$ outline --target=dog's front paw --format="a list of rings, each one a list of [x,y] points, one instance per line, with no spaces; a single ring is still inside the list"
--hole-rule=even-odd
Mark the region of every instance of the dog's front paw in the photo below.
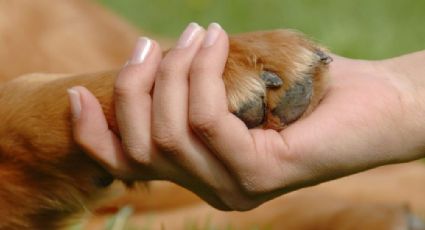
[[[325,49],[312,42],[299,33],[288,30],[277,30],[265,32],[257,32],[234,36],[230,38],[230,52],[223,78],[225,83],[230,111],[242,119],[249,128],[260,126],[279,130],[303,116],[309,113],[322,97],[326,88],[327,66],[332,60],[326,53]]]

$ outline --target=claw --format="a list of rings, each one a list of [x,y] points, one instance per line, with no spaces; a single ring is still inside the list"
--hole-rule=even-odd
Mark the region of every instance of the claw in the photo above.
[[[267,88],[275,88],[281,86],[283,83],[282,79],[276,74],[272,72],[268,71],[262,71],[260,75],[262,80],[263,80]]]
[[[316,53],[319,57],[320,58],[320,62],[322,62],[324,64],[328,64],[332,62],[333,61],[332,57],[331,57],[327,54],[324,52],[320,50],[316,50],[315,54]]]

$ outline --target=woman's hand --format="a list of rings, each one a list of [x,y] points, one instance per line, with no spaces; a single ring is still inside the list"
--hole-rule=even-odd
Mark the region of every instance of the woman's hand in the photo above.
[[[160,46],[155,42],[146,38],[141,38],[136,47],[133,57],[121,71],[116,81],[115,88],[115,100],[116,118],[121,138],[117,137],[109,128],[98,101],[87,89],[78,86],[69,90],[74,117],[73,122],[74,139],[85,149],[87,153],[99,162],[115,176],[124,180],[152,180],[157,179],[173,181],[193,191],[214,206],[221,209],[245,209],[250,208],[258,204],[242,194],[239,186],[230,173],[225,167],[191,131],[188,118],[189,108],[189,73],[200,74],[220,79],[227,58],[228,46],[228,38],[224,31],[216,24],[212,24],[207,32],[196,24],[191,23],[182,35],[175,48],[171,49],[162,60]]]
[[[272,197],[292,190],[354,173],[385,164],[410,161],[424,156],[425,133],[423,91],[423,81],[413,77],[421,74],[406,74],[406,69],[421,69],[420,64],[407,66],[404,70],[394,71],[388,66],[398,66],[398,60],[382,61],[362,61],[346,59],[341,57],[334,57],[335,61],[331,65],[330,73],[331,77],[330,88],[320,105],[306,118],[296,122],[280,133],[270,130],[253,129],[249,130],[223,107],[224,98],[216,95],[223,95],[223,88],[219,79],[191,76],[191,117],[192,127],[215,154],[237,178],[245,192],[262,196],[268,194]],[[404,62],[414,63],[414,56]]]
[[[331,64],[330,73],[331,77],[330,88],[320,105],[307,117],[294,123],[280,133],[270,130],[253,129],[248,131],[243,124],[228,112],[224,106],[223,87],[219,79],[191,76],[190,118],[193,130],[202,138],[205,143],[236,177],[247,194],[273,197],[292,190],[322,182],[386,164],[410,161],[424,156],[424,104],[422,100],[423,88],[420,83],[402,74],[397,74],[388,67],[388,61],[360,61],[334,57],[335,61]],[[390,64],[394,65],[394,59]]]
[[[357,61],[336,57],[331,66],[331,79],[329,91],[319,106],[307,117],[296,122],[280,133],[273,130],[247,129],[244,123],[228,111],[224,85],[221,77],[228,51],[228,39],[226,34],[216,23],[210,26],[206,35],[202,29],[193,24],[184,33],[177,45],[161,61],[159,46],[152,41],[150,51],[136,52],[135,58],[121,72],[117,80],[115,94],[117,119],[122,142],[109,130],[100,108],[94,97],[83,88],[73,88],[81,97],[81,113],[75,120],[74,134],[76,139],[94,158],[98,160],[115,175],[124,179],[168,179],[192,190],[218,208],[242,210],[252,208],[271,198],[296,189],[385,164],[412,160],[423,156],[424,126],[422,121],[423,105],[417,104],[409,89],[413,86],[404,78],[397,78],[384,62]]]

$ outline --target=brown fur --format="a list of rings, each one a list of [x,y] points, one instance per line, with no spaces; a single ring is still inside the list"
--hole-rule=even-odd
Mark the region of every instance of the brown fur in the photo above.
[[[158,183],[151,184],[149,191],[134,191],[123,196],[107,201],[88,224],[86,229],[99,229],[111,212],[125,205],[131,205],[135,211],[130,221],[130,226],[147,226],[150,218],[156,220],[150,225],[152,229],[160,229],[162,225],[167,229],[183,229],[192,221],[203,227],[207,222],[218,229],[225,229],[229,224],[235,229],[251,229],[256,226],[260,229],[269,229],[273,230],[290,229],[302,230],[363,229],[385,230],[390,229],[408,229],[405,217],[410,210],[402,204],[410,204],[410,209],[416,213],[425,215],[423,191],[425,183],[417,183],[425,179],[425,167],[419,161],[406,164],[393,165],[375,169],[355,175],[297,191],[275,199],[251,211],[226,213],[215,210],[202,202],[192,194],[172,184]],[[115,186],[115,191],[120,189]],[[170,195],[174,199],[169,199]]]
[[[47,217],[51,221],[53,215],[64,215],[77,211],[78,204],[85,203],[100,187],[98,181],[108,180],[109,175],[78,149],[71,136],[70,115],[69,106],[67,102],[66,89],[76,85],[82,85],[89,89],[100,101],[110,126],[116,131],[112,101],[113,85],[117,71],[107,73],[87,74],[68,76],[55,74],[49,75],[30,74],[8,82],[0,86],[0,116],[4,118],[4,124],[0,129],[0,148],[3,160],[3,167],[15,168],[19,181],[24,181],[17,183],[16,178],[6,177],[1,183],[5,183],[3,187],[14,187],[19,188],[26,187],[29,182],[33,183],[26,192],[34,195],[19,207],[20,213],[18,219],[26,218],[25,223],[36,220],[35,224],[30,226],[38,226],[39,218],[33,218],[33,212]],[[255,65],[244,62],[248,55],[241,45],[248,47],[244,42],[254,36],[252,34],[231,38],[231,44],[229,60],[224,75],[224,82],[231,78],[234,83],[227,83],[228,92],[232,96],[232,88],[236,89],[235,85],[240,84],[242,89],[252,90],[249,86],[245,88],[243,79],[250,78],[260,81],[258,70],[254,69]],[[287,31],[282,30],[273,32],[259,33],[255,34],[256,45],[251,45],[252,49],[247,51],[259,58],[258,62],[266,62],[278,58],[272,55],[267,56],[257,51],[264,50],[269,51],[285,40]],[[15,189],[5,190],[5,197],[12,197],[6,203],[16,208],[21,204],[14,199]],[[285,69],[286,61],[279,62],[268,63],[267,69]],[[291,47],[300,47],[298,39],[304,39],[298,36],[287,39]],[[238,105],[243,102],[235,101],[230,103]],[[252,75],[244,75],[243,72],[253,72]],[[35,181],[34,175],[43,178]],[[268,39],[272,35],[276,35],[275,39]],[[291,55],[296,56],[298,52],[294,51]],[[287,82],[291,82],[290,77],[286,78]],[[273,97],[268,101],[273,104]],[[290,60],[288,55],[288,66]]]
[[[5,37],[0,42],[0,62],[2,66],[0,70],[0,117],[3,123],[0,127],[0,217],[0,229],[55,229],[64,219],[84,209],[113,180],[109,174],[81,151],[71,138],[70,115],[66,89],[76,85],[83,85],[93,92],[101,102],[111,127],[116,130],[112,102],[113,83],[116,71],[93,74],[31,74],[17,78],[20,74],[36,72],[84,73],[118,67],[129,55],[138,33],[112,14],[89,2],[81,1],[15,0],[17,1],[0,1],[0,17],[9,19],[1,21],[0,34]],[[229,99],[230,110],[235,109],[249,97],[252,90],[265,91],[264,85],[258,80],[258,73],[262,68],[275,71],[285,79],[283,89],[268,92],[267,101],[269,107],[273,108],[285,90],[296,78],[297,74],[292,73],[302,71],[302,64],[310,59],[315,45],[294,32],[282,31],[255,33],[237,36],[231,39],[231,51],[224,78]],[[321,72],[315,75],[315,90],[312,105],[317,103],[322,93],[325,82]],[[316,206],[322,206],[330,201],[319,197],[310,202]],[[348,202],[348,206],[357,211],[374,209],[353,206]],[[296,207],[299,203],[295,201],[287,207]],[[400,208],[396,208],[390,213],[397,213]],[[278,129],[281,124],[274,124]],[[283,52],[275,52],[277,48]],[[298,214],[303,211],[295,210]]]
[[[327,66],[320,64],[315,51],[322,48],[305,38],[302,34],[289,30],[275,30],[277,31],[256,32],[233,36],[230,38],[230,50],[229,57],[224,74],[224,79],[229,105],[229,110],[234,111],[260,92],[266,92],[265,98],[267,110],[265,126],[269,128],[280,129],[287,125],[282,123],[270,114],[282,98],[286,91],[298,81],[303,80],[302,77],[307,70],[314,68],[313,80],[314,84],[312,99],[306,113],[307,114],[317,105],[326,89],[327,77]],[[268,70],[276,73],[283,79],[283,86],[276,89],[267,90],[259,78],[261,70]]]

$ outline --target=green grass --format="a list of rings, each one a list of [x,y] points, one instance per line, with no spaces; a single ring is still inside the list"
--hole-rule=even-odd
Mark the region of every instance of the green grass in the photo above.
[[[131,207],[127,206],[121,208],[117,214],[109,219],[108,220],[106,225],[105,230],[121,230],[129,228],[127,225],[128,219],[132,214],[133,213],[133,209]]]
[[[421,0],[359,0],[355,1],[349,0],[258,0],[122,0],[98,0],[117,12],[142,29],[167,37],[177,37],[181,31],[189,22],[194,21],[204,25],[214,21],[218,22],[230,33],[278,28],[292,28],[302,31],[328,47],[335,53],[354,58],[377,59],[394,56],[409,52],[425,49],[425,12],[425,1]]]

